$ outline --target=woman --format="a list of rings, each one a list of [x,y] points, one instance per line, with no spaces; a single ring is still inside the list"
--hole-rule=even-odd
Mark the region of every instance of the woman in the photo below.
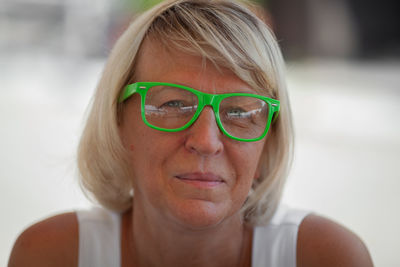
[[[283,63],[278,45],[269,29],[246,8],[233,1],[225,0],[174,0],[163,2],[136,19],[117,42],[111,54],[98,87],[80,145],[78,162],[83,186],[104,208],[59,215],[41,222],[27,229],[17,240],[10,258],[9,266],[296,266],[373,266],[369,254],[362,242],[351,232],[329,220],[307,212],[288,209],[278,205],[291,158],[292,148],[292,130],[289,104],[284,81]]]

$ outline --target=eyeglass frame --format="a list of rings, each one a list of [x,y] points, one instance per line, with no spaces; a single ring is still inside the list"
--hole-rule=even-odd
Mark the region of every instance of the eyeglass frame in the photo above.
[[[176,132],[184,130],[191,126],[197,119],[205,106],[212,106],[217,124],[222,133],[228,137],[235,140],[245,142],[252,142],[261,140],[265,137],[271,125],[276,119],[279,113],[280,105],[280,101],[275,99],[260,95],[248,93],[236,93],[214,94],[205,93],[186,86],[171,83],[157,82],[137,82],[125,86],[118,100],[120,104],[136,93],[139,93],[141,97],[141,115],[142,119],[147,126],[154,129],[166,132]],[[145,102],[147,91],[154,86],[169,86],[179,88],[190,92],[197,96],[198,102],[196,111],[191,120],[181,127],[174,129],[169,129],[163,128],[150,124],[145,117]],[[263,133],[258,138],[246,139],[233,136],[225,130],[220,119],[219,112],[219,107],[222,100],[233,96],[242,96],[251,97],[263,100],[269,107],[267,122]]]

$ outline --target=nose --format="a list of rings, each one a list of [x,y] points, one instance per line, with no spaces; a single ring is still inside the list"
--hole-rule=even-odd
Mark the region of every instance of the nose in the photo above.
[[[216,155],[220,153],[223,149],[222,137],[222,133],[217,125],[214,113],[211,107],[206,106],[202,111],[198,118],[188,130],[188,135],[185,141],[185,146],[190,152],[194,152],[199,154],[203,156]]]

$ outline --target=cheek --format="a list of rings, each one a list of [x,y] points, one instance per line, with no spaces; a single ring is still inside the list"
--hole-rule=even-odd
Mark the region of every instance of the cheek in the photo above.
[[[236,150],[236,154],[237,158],[236,165],[240,171],[238,172],[242,175],[249,177],[248,179],[251,179],[258,178],[260,172],[259,167],[259,163],[261,155],[263,148],[264,142],[260,143],[250,144],[250,146],[246,147],[243,148],[245,149],[240,149]]]
[[[147,170],[151,169],[148,165],[150,161],[151,156],[149,153],[150,146],[148,140],[146,137],[146,130],[134,117],[130,117],[125,120],[121,128],[120,132],[123,145],[128,153],[129,166],[130,166],[134,186],[136,192],[137,182],[137,177],[141,177],[146,175]]]
[[[240,155],[238,152],[238,159],[239,159],[236,163],[239,168],[237,168],[237,172],[238,182],[240,186],[238,188],[238,196],[241,196],[237,199],[238,205],[242,206],[244,202],[248,196],[249,192],[251,189],[254,180],[260,177],[260,173],[259,162],[262,151],[263,149],[262,144],[249,147],[249,149],[241,150]]]
[[[154,147],[152,144],[151,137],[147,135],[147,139],[145,131],[139,132],[133,131],[131,137],[132,138],[127,138],[125,142],[126,142],[125,146],[129,151],[129,158],[131,166],[135,173],[138,172],[143,175],[143,172],[147,169],[152,169],[148,165],[156,162],[158,154],[154,151],[153,153]]]
[[[137,142],[129,145],[129,157],[130,165],[132,173],[133,185],[135,193],[136,194],[140,192],[149,191],[149,189],[154,188],[153,184],[156,182],[154,178],[157,177],[157,168],[155,168],[158,160],[157,155],[153,156],[149,155],[149,150],[144,142]]]
[[[163,182],[160,177],[165,176],[166,170],[166,166],[173,150],[171,147],[173,143],[165,139],[167,138],[162,138],[165,133],[154,130],[146,126],[137,129],[131,132],[131,138],[126,139],[126,146],[129,150],[129,159],[132,172],[135,181],[133,181],[134,185],[144,187],[155,187],[155,184]]]
[[[235,171],[236,180],[235,182],[235,186],[233,187],[232,196],[235,196],[234,200],[237,204],[237,205],[241,206],[247,197],[252,185],[254,180],[259,176],[258,163],[262,149],[261,144],[259,145],[245,143],[240,147],[236,146],[232,148],[230,155],[232,156],[231,160],[232,166]]]

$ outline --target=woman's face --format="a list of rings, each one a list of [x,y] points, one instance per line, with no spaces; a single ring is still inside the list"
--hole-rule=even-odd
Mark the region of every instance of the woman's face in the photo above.
[[[245,201],[254,179],[258,177],[258,162],[264,146],[265,139],[255,142],[240,142],[225,136],[218,127],[211,107],[205,107],[196,122],[186,130],[179,132],[163,132],[147,127],[141,119],[139,94],[135,94],[127,101],[120,130],[124,145],[129,152],[134,178],[133,182],[135,195],[134,206],[136,212],[142,211],[161,220],[165,220],[196,229],[213,226],[233,218],[239,219],[239,211]],[[208,61],[205,67],[201,58],[176,51],[171,52],[158,45],[151,44],[149,40],[144,40],[136,67],[135,81],[177,83],[208,93],[255,92],[231,72],[226,69],[217,69]]]

